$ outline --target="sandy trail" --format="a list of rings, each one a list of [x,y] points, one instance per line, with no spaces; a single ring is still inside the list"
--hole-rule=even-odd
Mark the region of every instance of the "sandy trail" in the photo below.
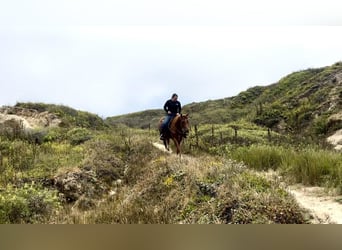
[[[310,222],[314,224],[342,224],[342,196],[337,195],[332,192],[328,193],[323,187],[307,186],[301,185],[303,184],[287,185],[285,182],[281,181],[282,177],[276,172],[272,170],[267,171],[269,172],[257,172],[261,175],[270,180],[280,181],[280,185],[292,195],[300,206],[309,212],[310,216],[311,214]]]
[[[338,130],[334,133],[334,134],[327,138],[327,142],[328,142],[335,146],[334,148],[337,150],[342,150],[342,129]]]
[[[338,201],[342,201],[342,196],[328,195],[324,190],[324,188],[320,187],[306,187],[302,185],[295,185],[287,187],[288,192],[292,194],[295,198],[300,206],[308,210],[312,216],[311,223],[316,224],[342,224],[342,204]]]
[[[171,153],[172,153],[172,151],[170,147],[170,151],[166,150],[164,145],[163,145],[159,143],[155,142],[153,143],[152,143],[154,147],[155,147],[164,152]]]

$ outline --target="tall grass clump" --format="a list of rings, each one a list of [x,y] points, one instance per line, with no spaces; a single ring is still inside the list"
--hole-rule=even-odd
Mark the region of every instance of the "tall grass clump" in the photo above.
[[[297,148],[280,146],[260,145],[252,145],[248,147],[241,147],[229,150],[229,157],[235,160],[240,161],[247,165],[250,168],[263,171],[271,169],[277,170],[289,180],[290,182],[301,183],[305,185],[316,185],[340,188],[342,192],[342,156],[340,153],[332,151],[320,149],[313,146],[308,146],[299,149]]]
[[[230,156],[235,160],[244,162],[248,167],[258,170],[266,170],[271,169],[276,170],[282,163],[284,156],[288,153],[286,149],[282,147],[277,147],[266,145],[252,145],[249,147],[240,147],[231,151]]]
[[[283,158],[284,160],[282,163],[282,170],[289,176],[297,182],[302,183],[306,185],[323,185],[327,186],[336,187],[340,186],[342,181],[342,157],[339,153],[331,151],[319,149],[311,148],[306,148],[295,152],[295,151]]]

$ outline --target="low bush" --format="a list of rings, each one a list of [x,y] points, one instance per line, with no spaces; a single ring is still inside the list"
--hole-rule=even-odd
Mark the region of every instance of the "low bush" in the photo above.
[[[2,224],[37,223],[41,223],[45,222],[58,210],[60,205],[59,200],[55,191],[51,191],[34,185],[27,185],[27,184],[22,187],[18,188],[8,185],[5,190],[0,191],[0,223]]]
[[[67,137],[71,144],[74,145],[78,145],[83,143],[91,139],[92,138],[91,133],[88,129],[82,128],[74,128],[67,132]]]

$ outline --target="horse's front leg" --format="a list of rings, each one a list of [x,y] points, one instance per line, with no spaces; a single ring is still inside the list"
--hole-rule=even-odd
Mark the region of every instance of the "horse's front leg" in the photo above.
[[[179,154],[181,153],[180,147],[181,139],[177,138],[178,139],[174,138],[173,137],[174,144],[175,142],[176,149],[176,153]]]
[[[167,138],[168,139],[164,139],[164,145],[166,150],[169,151],[169,139]]]

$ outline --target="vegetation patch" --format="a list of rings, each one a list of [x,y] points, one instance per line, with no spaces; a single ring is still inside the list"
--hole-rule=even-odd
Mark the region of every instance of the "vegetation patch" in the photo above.
[[[3,224],[34,223],[44,223],[48,222],[50,217],[54,215],[58,212],[60,208],[60,204],[58,196],[56,191],[49,190],[41,187],[34,184],[26,184],[21,187],[15,187],[12,185],[8,185],[4,188],[0,190],[0,223]]]

